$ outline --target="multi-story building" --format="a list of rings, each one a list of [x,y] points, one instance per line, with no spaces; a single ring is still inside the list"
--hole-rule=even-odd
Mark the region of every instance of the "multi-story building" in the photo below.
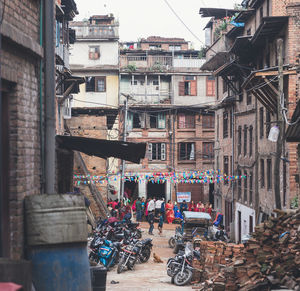
[[[70,64],[72,72],[78,76],[85,78],[85,83],[80,85],[80,93],[74,96],[72,104],[72,118],[67,122],[71,135],[112,140],[119,140],[118,115],[119,77],[119,69],[118,22],[111,13],[108,15],[96,15],[92,16],[86,21],[78,21],[70,23],[70,27],[76,31],[76,42],[71,48]],[[104,159],[89,156],[82,154],[82,159],[89,173],[93,176],[104,176],[118,172],[118,160],[114,158]],[[119,182],[112,181],[108,187],[103,184],[96,184],[104,198],[114,198],[113,194],[119,186]],[[77,161],[75,164],[75,170],[80,173],[83,166]]]
[[[298,192],[295,177],[297,171],[295,146],[285,144],[284,140],[280,141],[283,149],[282,153],[276,155],[278,144],[267,139],[271,129],[277,123],[281,115],[277,110],[280,89],[278,73],[279,55],[277,39],[283,38],[283,52],[284,74],[283,90],[285,106],[293,110],[296,99],[296,81],[295,70],[291,69],[296,61],[296,53],[300,51],[295,38],[299,31],[296,20],[292,15],[300,7],[295,3],[270,0],[260,1],[243,1],[244,10],[240,11],[221,9],[200,8],[200,13],[205,17],[212,17],[206,27],[206,34],[211,41],[206,56],[206,62],[201,69],[213,71],[217,81],[216,98],[218,102],[216,110],[216,153],[215,164],[226,174],[246,177],[233,183],[228,182],[219,185],[215,191],[215,199],[220,203],[216,203],[225,214],[225,223],[227,230],[231,229],[235,235],[236,240],[240,241],[242,236],[252,232],[256,223],[262,221],[272,213],[273,209],[280,206],[289,208],[289,201]],[[275,190],[277,186],[280,181],[280,191]]]
[[[199,56],[199,52],[190,48],[188,43],[184,39],[178,38],[149,37],[137,43],[129,42],[120,44],[120,106],[123,106],[120,115],[120,132],[124,127],[125,106],[123,104],[125,97],[129,95],[128,101],[127,140],[135,142],[148,142],[148,157],[139,165],[126,163],[124,172],[126,176],[132,176],[142,179],[134,179],[125,182],[125,192],[134,197],[163,197],[167,199],[176,199],[176,192],[191,192],[192,201],[208,201],[212,188],[206,185],[196,183],[184,184],[174,184],[168,179],[162,183],[153,183],[142,178],[157,172],[163,173],[170,172],[181,173],[191,171],[199,171],[213,168],[214,140],[214,113],[210,111],[210,107],[214,102],[214,80],[210,73],[199,70],[204,61]]]

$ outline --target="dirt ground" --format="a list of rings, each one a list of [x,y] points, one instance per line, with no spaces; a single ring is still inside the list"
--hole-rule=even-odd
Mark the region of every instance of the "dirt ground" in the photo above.
[[[174,256],[172,249],[168,247],[168,240],[174,233],[176,225],[170,225],[164,224],[163,234],[161,236],[158,234],[157,223],[155,223],[154,236],[148,235],[148,224],[142,222],[143,238],[149,237],[153,238],[153,248],[151,257],[147,263],[135,265],[135,269],[131,271],[127,270],[117,275],[116,267],[107,273],[106,291],[117,290],[121,290],[158,291],[179,290],[183,291],[192,290],[192,285],[180,287],[171,283],[171,278],[167,275],[166,268],[167,259]],[[153,253],[156,253],[163,261],[163,263],[153,263]],[[120,282],[117,284],[111,284],[112,280]]]

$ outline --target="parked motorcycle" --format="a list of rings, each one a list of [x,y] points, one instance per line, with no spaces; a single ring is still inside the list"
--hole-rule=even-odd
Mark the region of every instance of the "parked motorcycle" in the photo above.
[[[149,238],[141,241],[137,240],[132,240],[131,244],[129,244],[123,247],[120,255],[120,259],[118,264],[117,273],[121,273],[125,268],[132,270],[133,269],[136,262],[144,263],[148,261],[150,257],[152,248],[152,239]]]
[[[170,238],[168,242],[169,246],[169,247],[174,249],[176,245],[176,241],[180,241],[179,240],[181,241],[183,237],[182,236],[182,232],[181,227],[177,227],[176,226],[175,235]]]
[[[172,283],[174,283],[178,286],[182,286],[187,284],[191,281],[193,268],[192,265],[193,257],[200,258],[200,254],[199,251],[197,251],[193,250],[192,245],[189,241],[185,246],[185,250],[183,251],[180,250],[176,256],[174,258],[170,258],[167,263],[167,273],[172,279]]]
[[[97,237],[91,242],[90,249],[89,259],[95,262],[96,263],[100,263],[104,266],[109,270],[112,267],[118,263],[119,259],[119,252],[121,248],[121,243],[119,242],[114,242],[98,237]]]

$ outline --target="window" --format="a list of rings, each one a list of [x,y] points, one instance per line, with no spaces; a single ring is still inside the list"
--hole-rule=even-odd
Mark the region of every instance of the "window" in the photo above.
[[[272,163],[271,159],[267,159],[267,188],[268,190],[272,189]]]
[[[226,176],[224,175],[228,176],[229,174],[229,163],[228,156],[224,156],[223,171],[223,175]],[[224,178],[224,184],[228,184],[228,180]]]
[[[247,203],[247,193],[248,195],[247,191],[248,192],[247,184],[248,180],[247,173],[245,170],[244,175],[245,175],[244,182],[244,202]]]
[[[149,143],[148,146],[148,154],[149,160],[166,160],[166,144],[164,143]]]
[[[263,188],[265,187],[265,170],[264,163],[264,159],[261,159],[260,162],[260,171],[261,181],[260,185],[262,189]]]
[[[214,142],[203,142],[203,159],[213,159],[214,157]]]
[[[224,112],[223,113],[223,138],[227,138],[228,136],[228,112],[226,111]]]
[[[144,128],[145,126],[145,115],[142,113],[135,113],[129,112],[128,114],[128,118],[127,122],[128,130],[129,131],[133,129]]]
[[[195,115],[191,115],[182,113],[179,113],[178,116],[178,129],[193,128],[195,128]]]
[[[250,172],[249,177],[249,203],[252,204],[253,202],[253,172]]]
[[[138,81],[136,80],[131,80],[131,85],[138,85]]]
[[[248,131],[247,133],[248,129],[246,125],[244,125],[244,156],[248,155],[247,154],[247,137]]]
[[[100,58],[100,47],[98,46],[89,46],[89,59],[92,60],[96,60]]]
[[[86,92],[105,92],[106,90],[106,77],[86,77]]]
[[[242,128],[240,125],[238,128],[238,155],[241,155],[242,145]]]
[[[228,87],[226,82],[223,78],[223,93],[226,93],[228,91]]]
[[[181,46],[179,45],[169,45],[169,50],[172,51],[177,51],[181,50]]]
[[[215,116],[213,115],[203,115],[202,118],[202,127],[206,129],[214,128],[215,124],[214,125],[215,121]]]
[[[179,160],[195,160],[195,143],[179,143]]]
[[[164,129],[166,126],[166,115],[163,113],[157,113],[153,112],[155,113],[149,113],[148,115],[149,119],[149,127],[151,128]]]
[[[241,171],[239,168],[238,173],[238,200],[241,200],[242,190],[242,184],[241,175]]]
[[[270,111],[266,111],[266,137],[268,138],[271,126],[271,115]]]
[[[253,126],[250,126],[249,129],[249,156],[251,157],[253,153]]]
[[[161,44],[157,45],[151,44],[153,45],[149,45],[149,49],[152,50],[156,50],[161,49],[161,45],[159,45]]]
[[[179,82],[179,96],[197,96],[197,82],[196,77],[192,76],[186,76],[185,79],[185,81]]]
[[[231,109],[229,113],[230,115],[230,138],[232,138],[233,126],[233,116],[232,111]]]
[[[253,216],[250,215],[249,218],[249,232],[250,234],[253,233]]]
[[[260,138],[263,138],[264,136],[264,109],[262,106],[259,111],[259,116],[260,118],[259,123],[260,121],[259,125],[260,131]]]
[[[214,76],[208,76],[206,80],[206,96],[215,96],[215,80]]]
[[[154,86],[158,86],[159,85],[159,81],[157,80],[153,80],[153,82],[152,82]]]
[[[247,92],[247,105],[250,105],[252,102],[252,96],[251,92]]]

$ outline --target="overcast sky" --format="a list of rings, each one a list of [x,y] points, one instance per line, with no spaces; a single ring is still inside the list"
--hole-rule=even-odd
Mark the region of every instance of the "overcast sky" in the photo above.
[[[92,15],[102,15],[112,13],[119,19],[120,25],[119,29],[120,41],[135,41],[139,38],[151,36],[176,37],[181,37],[192,42],[195,48],[199,49],[203,44],[193,36],[176,17],[168,6],[165,1],[167,1],[193,33],[197,35],[204,42],[204,35],[203,28],[210,18],[201,18],[199,11],[200,7],[210,7],[233,8],[235,2],[240,4],[241,0],[76,0],[79,15],[74,20],[81,20]]]

